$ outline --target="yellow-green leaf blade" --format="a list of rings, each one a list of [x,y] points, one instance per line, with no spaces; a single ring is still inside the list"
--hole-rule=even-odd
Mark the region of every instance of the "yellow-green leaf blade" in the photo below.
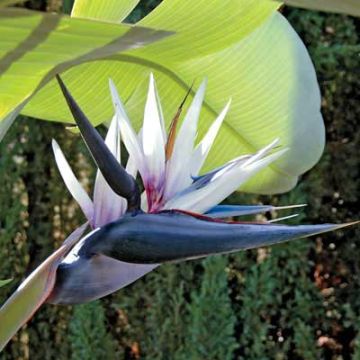
[[[110,120],[112,113],[112,108],[106,80],[111,77],[118,86],[132,120],[139,129],[141,123],[147,85],[147,77],[151,70],[155,73],[166,120],[171,119],[194,79],[198,82],[206,75],[209,80],[204,109],[201,116],[199,133],[201,137],[231,96],[232,105],[206,165],[206,169],[214,167],[237,155],[254,152],[279,137],[283,146],[291,147],[287,155],[244,186],[243,190],[267,193],[286,191],[295,186],[298,176],[316,163],[324,147],[324,128],[320,112],[320,97],[314,69],[305,47],[287,21],[273,10],[261,26],[257,24],[247,36],[239,30],[239,40],[227,38],[228,46],[215,46],[215,34],[211,31],[213,18],[206,11],[198,16],[206,20],[210,35],[207,49],[205,40],[199,42],[185,25],[179,26],[173,42],[180,45],[175,49],[170,41],[164,39],[156,54],[153,50],[155,43],[145,48],[114,55],[98,63],[84,64],[65,73],[63,78],[94,124]],[[60,93],[54,84],[50,84],[24,109],[24,113],[47,119],[66,120],[67,109],[61,105]],[[102,94],[101,99],[88,89],[90,84],[96,83],[97,94]],[[186,23],[191,15],[184,10],[178,12]],[[224,24],[223,31],[227,32],[232,25]],[[203,50],[200,55],[196,47],[201,45]],[[246,18],[239,17],[240,23],[246,23]],[[245,2],[238,0],[236,4],[241,5]],[[187,26],[192,27],[192,20]]]
[[[228,0],[211,2],[207,0],[199,0],[195,2],[191,0],[165,0],[137,24],[151,28],[162,29],[177,32],[171,39],[166,39],[160,44],[148,46],[141,51],[133,51],[133,55],[146,58],[158,62],[165,58],[168,63],[185,61],[190,58],[201,57],[223,49],[241,40],[264,22],[280,5],[266,0]]]
[[[77,19],[71,19],[70,17],[17,9],[1,9],[0,14],[0,27],[2,35],[0,39],[0,122],[16,109],[20,110],[36,91],[52,79],[55,74],[82,63],[99,59],[135,47],[142,46],[149,42],[161,39],[166,33],[143,28]]]
[[[138,4],[139,0],[125,0],[121,1],[117,0],[91,0],[93,1],[85,0],[76,0],[73,6],[71,16],[75,17],[92,19],[96,19],[105,21],[120,22],[126,18],[127,16],[135,7]]]
[[[140,79],[148,74],[147,70],[154,66],[160,65],[172,73],[177,71],[172,65],[192,58],[214,53],[235,43],[259,26],[278,8],[278,4],[272,3],[267,0],[228,0],[224,2],[210,2],[203,0],[195,3],[191,0],[164,0],[155,10],[142,20],[140,24],[149,27],[174,30],[175,34],[171,36],[171,41],[163,40],[163,45],[156,47],[150,46],[143,52],[131,51],[132,60],[126,61],[120,66],[114,62],[113,66],[104,62],[83,66],[69,75],[65,73],[64,78],[81,105],[86,106],[86,98],[94,96],[90,93],[89,84],[97,84],[104,96],[96,101],[98,107],[91,106],[90,113],[93,122],[97,124],[110,118],[111,104],[108,100],[106,86],[108,77],[125,78],[130,81],[121,81],[122,94],[125,99],[139,86]],[[24,113],[45,119],[68,121],[68,111],[56,84],[52,82],[25,108]],[[101,79],[107,79],[104,83]],[[195,73],[194,78],[199,75]]]

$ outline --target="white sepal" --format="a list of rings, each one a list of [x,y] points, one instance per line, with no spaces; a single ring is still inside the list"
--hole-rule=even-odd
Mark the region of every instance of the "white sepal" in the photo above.
[[[147,170],[145,175],[149,178],[142,178],[146,186],[151,186],[159,190],[161,189],[164,183],[165,169],[165,141],[163,133],[163,124],[162,113],[158,99],[154,78],[151,73],[150,78],[148,94],[145,106],[143,126],[142,147]]]
[[[112,99],[115,109],[116,115],[118,118],[120,129],[121,134],[125,147],[126,147],[130,157],[132,157],[136,167],[143,175],[145,173],[144,162],[144,157],[141,144],[139,141],[136,133],[132,127],[129,120],[124,107],[118,94],[115,85],[110,78],[109,83]]]
[[[224,167],[224,171],[220,171],[203,187],[194,191],[186,192],[182,196],[180,195],[168,201],[163,208],[168,209],[180,209],[200,213],[204,213],[222,201],[233,192],[236,190],[251,177],[284,154],[289,149],[284,149],[253,162],[252,163],[251,158],[244,163],[242,159],[237,163],[236,162],[229,166]],[[258,153],[252,156],[254,157],[258,157]],[[266,147],[267,151],[271,150]]]
[[[191,161],[191,175],[196,176],[198,175],[205,161],[212,146],[220,128],[227,113],[231,103],[231,99],[227,104],[213,123],[202,140],[197,146],[193,153]]]
[[[201,84],[195,95],[193,100],[184,118],[177,137],[175,141],[173,152],[171,158],[168,160],[166,170],[166,178],[165,198],[170,199],[175,194],[184,189],[192,183],[191,174],[191,161],[197,130],[198,121],[202,105],[204,98],[207,82],[206,78]]]
[[[63,153],[57,142],[53,138],[52,142],[52,146],[55,157],[56,163],[58,167],[60,173],[68,189],[73,197],[77,202],[81,208],[85,216],[91,225],[93,223],[94,213],[94,208],[93,203],[88,195],[74,174]]]
[[[98,169],[96,176],[94,191],[94,227],[102,226],[118,219],[125,213],[127,205],[126,200],[115,193],[108,184],[99,170]],[[107,146],[120,164],[121,162],[121,153],[120,132],[118,119],[115,115],[111,122],[105,141]]]

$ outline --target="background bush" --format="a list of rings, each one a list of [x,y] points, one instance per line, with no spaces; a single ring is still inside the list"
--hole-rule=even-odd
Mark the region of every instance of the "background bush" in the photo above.
[[[360,296],[359,227],[282,245],[175,265],[165,265],[128,287],[100,301],[75,307],[45,305],[7,347],[0,359],[257,359],[360,359]],[[351,17],[284,8],[285,14],[307,45],[315,64],[323,96],[323,111],[327,132],[327,147],[320,163],[304,177],[296,189],[285,195],[272,197],[235,194],[227,202],[287,204],[305,202],[310,204],[295,222],[343,222],[358,218],[359,136],[356,120],[360,118],[359,59],[359,21]],[[83,220],[80,211],[65,189],[54,162],[50,147],[51,138],[56,138],[67,155],[74,154],[70,160],[86,187],[93,182],[94,169],[79,138],[64,131],[63,126],[20,117],[0,145],[0,278],[14,277],[15,281],[0,290],[0,302],[4,301],[24,277]],[[27,1],[24,6],[46,11],[61,11],[61,1]],[[142,1],[127,21],[136,21],[160,1]]]

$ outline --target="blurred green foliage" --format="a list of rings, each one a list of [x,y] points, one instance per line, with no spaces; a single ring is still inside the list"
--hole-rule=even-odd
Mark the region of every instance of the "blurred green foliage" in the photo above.
[[[7,347],[0,359],[195,359],[360,359],[360,296],[359,228],[354,228],[270,248],[179,264],[162,266],[134,284],[100,301],[75,307],[45,305]],[[315,64],[323,96],[323,110],[327,131],[327,146],[321,162],[303,178],[296,189],[283,196],[265,197],[237,194],[229,198],[229,202],[286,204],[307,202],[309,207],[294,222],[343,222],[358,218],[359,138],[356,120],[360,118],[359,57],[359,21],[350,17],[285,8],[285,13],[308,47]],[[13,278],[13,282],[0,289],[0,302],[4,301],[24,277],[82,221],[81,213],[63,186],[52,156],[50,145],[53,136],[57,139],[85,186],[89,187],[93,179],[94,169],[78,136],[66,132],[61,126],[20,117],[0,146],[0,279]],[[135,21],[156,5],[156,1],[142,1],[127,20]],[[36,3],[38,9],[61,9],[61,1],[46,0]],[[36,2],[32,1],[25,5],[33,8]],[[276,214],[267,213],[268,218]]]
[[[113,339],[106,329],[106,322],[104,309],[99,301],[95,301],[88,304],[83,304],[74,308],[73,315],[70,320],[69,327],[71,340],[71,360],[89,360],[112,359],[116,359]]]

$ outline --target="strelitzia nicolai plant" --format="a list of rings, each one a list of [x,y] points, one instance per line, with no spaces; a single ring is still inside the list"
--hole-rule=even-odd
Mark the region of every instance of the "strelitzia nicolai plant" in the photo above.
[[[214,254],[228,253],[287,241],[341,228],[350,224],[331,224],[288,226],[263,222],[258,223],[225,221],[221,218],[259,213],[273,209],[273,206],[227,206],[218,204],[256,173],[281,157],[288,149],[280,147],[278,138],[254,154],[241,156],[205,174],[199,174],[229,108],[230,101],[215,120],[202,140],[195,146],[197,125],[206,87],[206,80],[200,85],[177,133],[177,125],[183,103],[180,107],[170,126],[169,133],[166,133],[161,106],[153,76],[151,75],[142,128],[138,135],[132,127],[114,84],[110,80],[110,89],[115,111],[105,142],[91,124],[59,77],[59,84],[84,140],[98,167],[93,200],[88,195],[77,180],[55,140],[53,145],[56,161],[65,183],[85,214],[87,221],[66,240],[63,246],[52,255],[31,274],[0,310],[0,348],[4,346],[14,333],[36,310],[45,301],[56,304],[79,304],[103,297],[131,283],[163,263],[200,258]],[[120,145],[121,139],[130,154],[126,169],[120,163]],[[142,195],[135,178],[139,171],[145,191]],[[26,306],[26,295],[33,296],[31,306]],[[89,223],[92,229],[85,237],[81,237]],[[18,309],[22,301],[25,306],[23,312]]]

